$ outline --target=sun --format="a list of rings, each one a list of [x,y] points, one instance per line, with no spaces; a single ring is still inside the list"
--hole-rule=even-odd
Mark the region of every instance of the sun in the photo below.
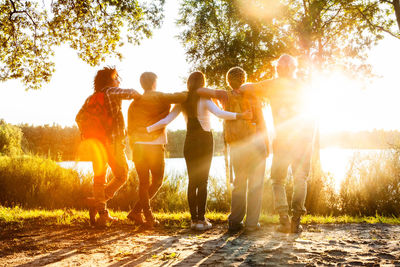
[[[336,132],[346,130],[356,131],[362,128],[359,123],[360,113],[365,108],[364,93],[360,82],[351,78],[344,74],[339,72],[333,72],[328,74],[315,74],[310,85],[308,85],[310,88],[305,96],[305,109],[317,119],[321,132]]]

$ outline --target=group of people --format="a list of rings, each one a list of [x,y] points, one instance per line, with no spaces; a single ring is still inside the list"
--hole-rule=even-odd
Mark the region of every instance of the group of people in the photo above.
[[[307,190],[307,179],[310,167],[314,129],[314,121],[305,113],[302,105],[303,83],[296,77],[297,63],[294,57],[283,54],[277,61],[275,78],[255,83],[246,83],[246,73],[241,67],[233,67],[226,73],[226,82],[231,90],[218,90],[207,88],[205,75],[200,72],[192,72],[187,81],[187,91],[174,93],[157,92],[157,75],[151,72],[146,72],[141,75],[140,82],[144,92],[141,96],[136,90],[119,88],[120,81],[117,71],[113,68],[105,68],[97,72],[94,81],[94,94],[89,97],[79,112],[76,119],[84,140],[90,144],[94,171],[93,196],[87,200],[91,224],[103,225],[115,220],[108,212],[106,204],[123,185],[127,181],[128,167],[124,148],[125,128],[121,105],[122,100],[133,100],[128,111],[128,137],[133,159],[139,180],[139,199],[127,217],[138,224],[153,228],[158,223],[151,211],[151,200],[162,185],[164,174],[164,151],[167,140],[165,127],[182,112],[186,120],[187,129],[184,147],[184,153],[188,174],[188,186],[187,195],[191,218],[191,229],[200,230],[208,230],[213,226],[206,218],[207,183],[213,154],[213,138],[210,126],[211,113],[224,121],[224,138],[230,149],[230,157],[234,175],[231,205],[231,212],[228,218],[228,230],[236,233],[244,228],[248,231],[258,231],[267,156],[273,151],[273,158],[271,172],[275,209],[279,215],[280,221],[277,231],[297,233],[302,231],[300,224],[301,217],[306,211],[304,204]],[[294,179],[294,189],[291,206],[291,219],[289,215],[289,207],[286,196],[285,184],[289,166]],[[266,125],[263,115],[262,108],[265,101],[271,106],[274,125]],[[269,144],[271,140],[267,133],[267,127],[275,127],[271,150]],[[114,177],[107,183],[106,176],[107,164],[111,167]],[[222,105],[222,109],[212,101],[217,99]]]

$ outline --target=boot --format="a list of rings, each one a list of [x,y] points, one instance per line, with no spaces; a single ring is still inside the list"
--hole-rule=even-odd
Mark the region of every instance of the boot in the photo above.
[[[303,228],[300,223],[301,219],[301,216],[293,216],[291,222],[291,233],[299,234],[300,233],[303,231]]]
[[[148,210],[144,210],[143,213],[146,221],[144,225],[149,228],[151,229],[155,227],[153,226],[157,226],[159,225],[159,221],[155,219],[153,215],[151,210],[150,209]]]
[[[277,226],[276,231],[283,233],[289,233],[291,230],[291,226],[290,222],[289,217],[288,215],[280,215],[280,221],[278,227]]]
[[[106,226],[108,222],[109,223],[117,222],[118,220],[117,218],[113,217],[109,214],[108,210],[103,211],[105,212],[99,212],[99,219],[97,221],[97,225],[100,226]]]
[[[145,224],[144,223],[141,212],[137,212],[133,210],[131,210],[127,216],[128,219],[132,221],[136,224],[141,225]]]
[[[90,224],[91,226],[95,226],[96,222],[96,216],[98,211],[97,208],[97,203],[95,199],[96,198],[91,197],[87,197],[89,198],[86,198],[86,206],[87,206],[89,210],[89,214]]]

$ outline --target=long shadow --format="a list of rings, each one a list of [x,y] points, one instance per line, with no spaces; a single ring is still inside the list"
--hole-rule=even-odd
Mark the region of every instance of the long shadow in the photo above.
[[[242,232],[235,234],[230,234],[229,232],[225,232],[223,235],[215,239],[213,239],[203,243],[201,247],[197,249],[197,251],[173,266],[192,266],[197,265],[199,266],[204,265],[208,265],[212,263],[221,263],[221,256],[216,254],[221,250],[223,250],[232,243],[237,242],[243,234]]]
[[[123,240],[130,236],[143,231],[141,228],[137,229],[133,231],[130,229],[121,229],[121,226],[117,226],[117,229],[110,229],[106,228],[100,229],[93,229],[92,228],[93,232],[89,231],[84,233],[89,233],[89,236],[82,237],[78,235],[83,233],[79,231],[74,235],[72,232],[69,236],[75,240],[71,240],[71,244],[68,248],[63,248],[27,263],[17,266],[39,266],[54,263],[72,256],[82,253],[82,250],[88,253],[93,250],[105,245],[112,243],[119,240]],[[59,237],[60,239],[64,239],[64,237]]]
[[[147,252],[142,255],[138,255],[132,256],[112,264],[108,266],[110,267],[127,266],[136,266],[144,262],[148,259],[157,254],[170,247],[170,246],[176,239],[176,237],[172,236],[169,237],[163,240],[159,241],[154,244],[148,249],[147,248]]]

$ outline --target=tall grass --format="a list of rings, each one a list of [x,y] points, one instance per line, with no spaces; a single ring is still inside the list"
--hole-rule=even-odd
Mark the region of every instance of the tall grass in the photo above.
[[[309,180],[308,193],[306,205],[309,214],[327,216],[351,215],[356,216],[400,216],[400,156],[398,150],[391,150],[372,155],[356,155],[350,163],[346,178],[342,183],[340,192],[335,191],[333,177],[329,174],[316,175]],[[92,189],[92,176],[84,175],[72,170],[62,168],[53,161],[33,156],[17,156],[13,157],[4,156],[0,158],[0,205],[7,206],[14,206],[18,205],[25,208],[44,208],[48,209],[63,208],[83,209],[84,197],[90,196]],[[187,212],[188,208],[186,192],[187,188],[187,176],[171,176],[165,178],[163,185],[152,202],[153,211],[173,213]],[[108,204],[111,209],[126,211],[130,210],[138,199],[138,178],[135,170],[131,168],[127,183]],[[230,209],[230,198],[225,186],[214,178],[210,178],[207,205],[209,212],[217,212],[228,213]],[[271,179],[268,177],[265,182],[263,196],[263,213],[268,214],[274,213]],[[292,185],[289,181],[287,188],[287,194],[290,203]]]

